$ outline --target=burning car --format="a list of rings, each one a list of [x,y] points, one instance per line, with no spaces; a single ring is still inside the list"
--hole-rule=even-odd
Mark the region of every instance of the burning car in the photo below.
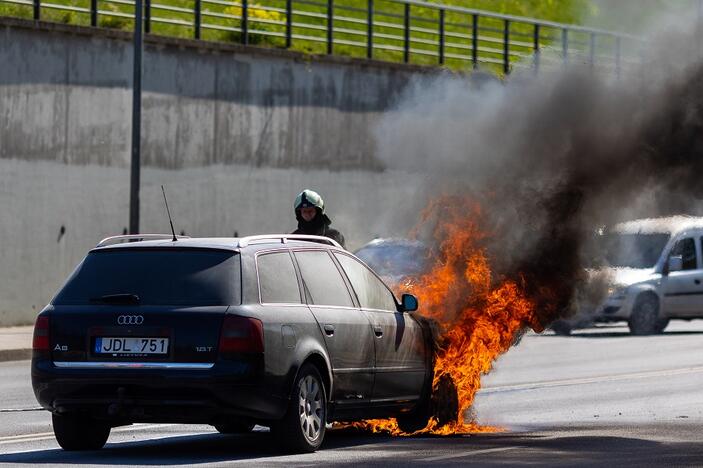
[[[174,235],[119,236],[106,239],[92,249],[51,303],[39,314],[35,326],[32,365],[32,387],[41,406],[52,413],[53,430],[60,446],[67,450],[93,450],[103,447],[112,428],[137,422],[209,423],[222,433],[249,432],[255,423],[270,427],[288,449],[301,452],[315,451],[323,441],[327,422],[393,417],[405,433],[423,429],[431,420],[434,355],[432,335],[426,324],[410,313],[418,307],[416,297],[405,293],[400,302],[375,273],[332,239],[314,236],[274,235],[239,238],[178,238]]]
[[[703,246],[703,219],[686,216],[642,219],[620,223],[597,234],[592,268],[587,271],[591,284],[600,283],[607,287],[607,298],[590,310],[582,303],[575,317],[554,323],[551,327],[558,333],[567,334],[573,329],[589,323],[627,322],[631,333],[637,335],[661,333],[672,319],[686,319],[703,318],[703,263],[701,257]]]

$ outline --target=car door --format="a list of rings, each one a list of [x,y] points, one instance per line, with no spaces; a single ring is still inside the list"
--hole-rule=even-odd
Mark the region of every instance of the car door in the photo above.
[[[331,362],[334,381],[332,395],[341,410],[345,406],[369,403],[373,385],[374,361],[374,338],[369,320],[354,304],[352,297],[340,271],[327,250],[296,250],[294,254],[300,270],[305,294],[309,307],[316,319],[325,341]]]
[[[703,273],[700,268],[700,255],[693,237],[686,237],[677,241],[669,253],[669,257],[680,256],[682,260],[682,271],[671,271],[663,280],[663,311],[665,315],[682,317],[695,316],[703,310]]]
[[[368,317],[373,327],[376,353],[376,363],[373,396],[374,402],[379,403],[413,400],[420,397],[427,374],[427,348],[420,324],[411,316],[397,310],[397,304],[392,292],[388,288],[368,267],[350,255],[335,252],[334,255],[340,264],[355,292],[362,310]]]

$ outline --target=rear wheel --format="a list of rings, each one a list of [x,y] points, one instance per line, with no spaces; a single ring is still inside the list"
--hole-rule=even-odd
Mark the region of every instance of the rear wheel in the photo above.
[[[652,294],[643,294],[636,299],[634,307],[629,319],[628,324],[631,334],[636,335],[648,335],[657,333],[661,333],[668,323],[668,319],[663,319],[659,317],[659,302],[656,296]]]
[[[287,449],[294,452],[313,452],[321,446],[325,434],[327,414],[327,402],[325,389],[319,372],[316,367],[310,364],[305,364],[301,368],[296,379],[287,412],[284,419],[273,425],[272,429],[279,439],[280,443]]]
[[[52,421],[53,429],[57,441],[62,448],[67,451],[96,450],[101,449],[105,444],[109,436],[111,428],[110,424],[106,421],[101,421],[86,416],[72,415],[62,415],[52,414]]]

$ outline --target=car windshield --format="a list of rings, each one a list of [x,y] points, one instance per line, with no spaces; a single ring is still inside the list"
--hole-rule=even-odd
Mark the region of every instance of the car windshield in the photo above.
[[[366,263],[378,274],[383,277],[412,276],[417,276],[421,274],[425,268],[427,253],[425,246],[408,244],[406,245],[381,245],[364,247],[354,254]]]
[[[632,234],[614,233],[609,233],[601,236],[598,243],[599,247],[599,253],[597,263],[601,266],[638,268],[650,268],[655,265],[670,237],[670,234],[660,233],[636,233]]]
[[[230,305],[240,303],[240,275],[239,256],[236,252],[207,249],[161,249],[126,248],[102,250],[91,252],[77,268],[53,301],[54,305],[69,305],[102,303],[107,304],[174,305]]]

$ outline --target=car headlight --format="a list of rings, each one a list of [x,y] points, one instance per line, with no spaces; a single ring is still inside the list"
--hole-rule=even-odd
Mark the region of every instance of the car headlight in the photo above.
[[[608,288],[608,294],[609,298],[614,299],[624,299],[627,295],[628,291],[628,287],[624,286],[612,286]]]

